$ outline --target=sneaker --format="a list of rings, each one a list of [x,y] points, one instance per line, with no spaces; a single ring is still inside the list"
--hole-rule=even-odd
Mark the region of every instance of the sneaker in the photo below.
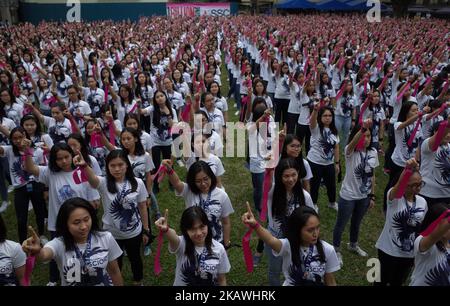
[[[7,201],[3,201],[0,207],[0,213],[4,212],[7,208],[9,204]]]
[[[329,202],[328,207],[333,209],[337,211],[338,211],[338,206],[336,202],[332,202],[334,203],[330,203]]]
[[[240,112],[239,110],[235,112],[236,117],[237,116],[241,113]]]
[[[8,188],[8,193],[10,193],[14,191],[14,189],[13,185],[9,185]]]
[[[357,254],[362,257],[366,257],[368,256],[367,252],[366,252],[360,248],[358,244],[353,245],[349,243],[348,244],[348,249],[353,252]]]
[[[49,241],[46,236],[42,235],[40,237],[41,244],[44,245]]]
[[[177,163],[179,167],[184,167],[184,164],[182,160],[180,158],[179,160],[178,158]]]
[[[319,206],[316,204],[314,204],[314,208],[317,214],[318,212],[319,214]]]
[[[145,246],[144,249],[144,256],[150,256],[152,252],[150,246]]]
[[[341,252],[336,252],[336,253],[339,263],[342,269],[343,265],[343,261]]]
[[[57,282],[49,282],[45,285],[48,286],[57,286]]]
[[[262,256],[262,254],[260,255],[256,255],[256,253],[253,257],[253,267],[257,267],[259,264],[261,260]]]
[[[28,206],[28,211],[29,211],[33,210],[33,206],[31,201],[30,199]]]

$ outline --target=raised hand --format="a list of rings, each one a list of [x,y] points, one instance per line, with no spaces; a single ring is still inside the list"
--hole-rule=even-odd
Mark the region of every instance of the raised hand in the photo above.
[[[82,155],[80,151],[79,150],[76,152],[76,156],[73,158],[73,162],[76,167],[80,167],[81,168],[86,166],[87,164]]]
[[[247,212],[242,215],[241,219],[243,223],[243,224],[253,227],[258,223],[253,214],[249,203],[247,200],[246,204],[247,208]]]
[[[164,215],[164,217],[160,217],[156,222],[155,220],[155,225],[159,230],[163,232],[167,232],[169,228],[168,221],[168,209],[166,209]]]
[[[415,158],[412,158],[406,161],[406,168],[413,169],[419,169],[419,165],[417,161],[416,162]]]
[[[39,236],[37,234],[34,230],[32,226],[29,226],[29,231],[31,235],[31,236],[22,243],[22,247],[23,251],[30,255],[34,255],[39,253],[41,249],[40,240]]]

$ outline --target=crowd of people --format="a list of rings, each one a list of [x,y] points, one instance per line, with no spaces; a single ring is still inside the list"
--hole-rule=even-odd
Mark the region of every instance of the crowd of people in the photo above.
[[[248,203],[241,222],[260,238],[248,264],[257,266],[265,253],[267,257],[268,285],[336,285],[335,274],[344,264],[341,247],[343,231],[350,220],[349,250],[362,257],[369,256],[358,243],[361,223],[368,210],[378,203],[383,204],[385,223],[376,243],[382,278],[375,285],[450,285],[450,22],[437,19],[385,19],[380,23],[368,23],[364,15],[306,14],[291,16],[141,18],[138,22],[97,22],[24,24],[0,27],[0,185],[0,285],[27,285],[33,260],[50,261],[49,285],[123,285],[122,262],[125,254],[130,262],[134,286],[143,284],[143,256],[151,256],[151,245],[157,234],[166,237],[176,265],[173,285],[225,285],[232,265],[226,253],[231,245],[233,204],[227,194],[222,160],[227,142],[227,126],[233,117],[245,124],[248,136],[247,163],[253,190],[253,208]],[[168,178],[171,190],[184,199],[185,208],[179,221],[170,219],[167,204],[159,199],[160,183]],[[13,187],[18,241],[6,240],[8,220],[1,217],[8,208],[8,185]],[[320,238],[320,213],[327,209],[336,210],[336,220],[330,244]],[[389,179],[383,195],[375,193],[375,168],[382,166]],[[28,211],[33,208],[38,229],[28,231]],[[319,204],[320,185],[325,186],[328,205]],[[175,165],[188,169],[184,179],[175,172]],[[228,81],[228,93],[220,89]],[[342,181],[337,198],[337,180]]]

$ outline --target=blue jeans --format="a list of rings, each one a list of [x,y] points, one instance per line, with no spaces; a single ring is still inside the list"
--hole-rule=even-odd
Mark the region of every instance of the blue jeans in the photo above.
[[[276,257],[274,256],[271,248],[266,244],[265,245],[265,251],[267,255],[268,261],[268,275],[269,285],[272,286],[281,286],[281,282],[280,277],[282,271],[282,267],[283,261],[281,255],[280,257]]]
[[[350,115],[350,117],[346,117],[338,115],[335,115],[335,125],[338,131],[340,131],[341,140],[340,142],[342,149],[343,147],[344,149],[347,144],[347,142],[351,126],[352,120]]]
[[[338,206],[338,210],[336,223],[333,232],[333,244],[336,248],[340,247],[342,235],[349,220],[351,217],[350,234],[350,243],[357,243],[358,239],[359,231],[361,222],[368,209],[369,205],[369,198],[366,198],[358,200],[346,200],[339,196]]]
[[[253,199],[255,207],[255,208],[259,213],[261,210],[261,206],[263,191],[263,187],[264,173],[251,173],[252,178],[253,192]]]

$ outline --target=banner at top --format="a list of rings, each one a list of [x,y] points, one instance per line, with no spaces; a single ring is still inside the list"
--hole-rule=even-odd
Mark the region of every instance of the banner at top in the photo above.
[[[180,16],[201,16],[205,15],[212,16],[228,16],[231,14],[230,9],[230,3],[166,3],[167,12],[167,16],[175,17]]]

